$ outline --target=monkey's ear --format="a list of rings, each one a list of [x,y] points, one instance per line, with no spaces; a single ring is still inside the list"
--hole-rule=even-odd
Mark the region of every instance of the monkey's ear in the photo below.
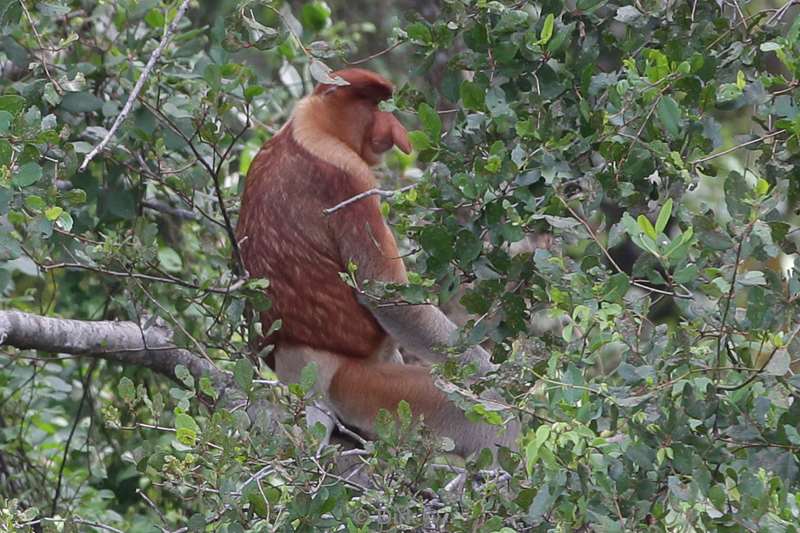
[[[370,140],[372,149],[375,153],[379,154],[389,150],[392,146],[396,146],[402,151],[407,154],[411,153],[412,147],[406,129],[392,113],[379,111],[375,113],[373,126]]]

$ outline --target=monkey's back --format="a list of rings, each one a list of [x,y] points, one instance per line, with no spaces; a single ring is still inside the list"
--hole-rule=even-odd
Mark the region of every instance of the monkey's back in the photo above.
[[[323,211],[366,189],[345,172],[311,154],[296,142],[288,125],[264,145],[251,164],[246,180],[237,232],[244,264],[251,277],[268,279],[270,283],[267,291],[272,307],[261,313],[262,329],[266,332],[275,320],[281,319],[282,327],[262,343],[302,345],[363,358],[373,356],[386,339],[387,334],[367,309],[358,303],[354,290],[341,279],[340,273],[347,270],[337,245],[332,220],[338,213],[326,216]]]

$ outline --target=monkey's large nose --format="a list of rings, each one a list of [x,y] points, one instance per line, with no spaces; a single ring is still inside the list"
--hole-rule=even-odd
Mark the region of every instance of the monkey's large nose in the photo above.
[[[395,122],[392,126],[392,134],[393,142],[400,150],[406,154],[410,154],[412,150],[412,147],[406,130],[399,121],[395,117]]]

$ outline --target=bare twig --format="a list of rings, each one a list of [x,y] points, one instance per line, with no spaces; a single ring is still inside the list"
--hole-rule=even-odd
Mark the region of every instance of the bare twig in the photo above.
[[[354,196],[330,208],[323,209],[324,214],[328,215],[351,204],[368,197],[377,195],[383,198],[388,198],[407,191],[410,190],[416,186],[416,184],[411,184],[396,190],[384,190],[376,188],[370,189]]]
[[[96,358],[90,365],[82,385],[82,393],[68,437],[65,444],[58,475],[56,487],[51,508],[51,515],[56,515],[58,502],[60,495],[63,479],[64,470],[66,466],[71,444],[78,424],[81,418],[81,414],[84,405],[89,394],[92,376],[97,364]]]
[[[85,157],[80,167],[81,171],[85,170],[91,160],[100,152],[101,152],[110,141],[118,129],[131,111],[132,107],[154,67],[170,40],[185,12],[189,4],[189,0],[183,0],[175,16],[169,25],[163,36],[161,41],[150,57],[127,100],[122,110],[115,120],[108,132],[98,145],[93,148]]]
[[[168,523],[166,518],[158,507],[142,490],[137,488],[136,493],[143,498],[148,505],[150,507],[154,510],[164,524]],[[168,531],[165,527],[159,527],[163,531]]]
[[[758,138],[750,140],[717,153],[712,154],[692,161],[689,163],[693,165],[708,161],[722,156],[747,146],[761,142],[786,132],[785,128],[766,134]]]
[[[766,21],[765,25],[768,26],[780,21],[785,15],[789,9],[799,2],[796,0],[791,0],[780,8]]]
[[[390,52],[401,45],[408,41],[399,41],[380,51],[363,58],[353,61],[344,61],[349,65],[358,65],[367,62],[380,56],[386,54]]]
[[[18,527],[29,527],[42,524],[43,522],[62,523],[68,523],[83,525],[98,529],[115,533],[125,533],[121,530],[102,523],[86,520],[75,516],[67,518],[55,517],[44,517],[33,521],[17,524]]]
[[[182,220],[196,220],[200,217],[193,211],[177,207],[174,207],[162,201],[153,199],[154,200],[146,200],[142,202],[143,207],[155,211],[171,215]]]
[[[732,278],[730,284],[730,288],[727,295],[726,304],[721,318],[720,327],[720,332],[717,338],[717,366],[721,366],[721,360],[722,340],[724,336],[724,332],[725,326],[733,298],[738,272],[743,246],[754,226],[755,221],[747,225],[742,235],[737,248],[735,261],[733,267]],[[733,360],[731,362],[735,365],[740,362]]]
[[[62,263],[44,264],[37,265],[46,272],[59,269],[77,269],[86,270],[109,276],[123,278],[130,278],[152,282],[162,283],[175,285],[190,289],[198,290],[206,292],[225,295],[235,291],[242,287],[247,280],[242,277],[232,284],[226,287],[214,287],[204,288],[198,285],[190,283],[174,277],[163,277],[135,272],[124,272],[111,270],[95,266],[74,262],[60,262]]]
[[[63,95],[64,91],[63,89],[55,78],[53,78],[49,70],[46,58],[44,56],[44,50],[49,50],[45,46],[29,11],[24,0],[20,0],[20,5],[31,28],[35,38],[40,48],[39,52],[40,54],[40,62],[48,79],[53,85],[59,95]]]

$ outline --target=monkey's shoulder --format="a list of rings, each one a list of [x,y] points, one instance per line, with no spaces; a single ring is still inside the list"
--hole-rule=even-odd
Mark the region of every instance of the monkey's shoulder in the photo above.
[[[252,163],[247,177],[248,183],[257,181],[262,192],[281,191],[283,196],[295,194],[308,200],[318,198],[328,204],[333,205],[375,187],[376,183],[371,172],[367,175],[363,172],[351,172],[344,168],[325,159],[324,154],[314,153],[294,138],[290,129],[285,128],[264,144]]]

